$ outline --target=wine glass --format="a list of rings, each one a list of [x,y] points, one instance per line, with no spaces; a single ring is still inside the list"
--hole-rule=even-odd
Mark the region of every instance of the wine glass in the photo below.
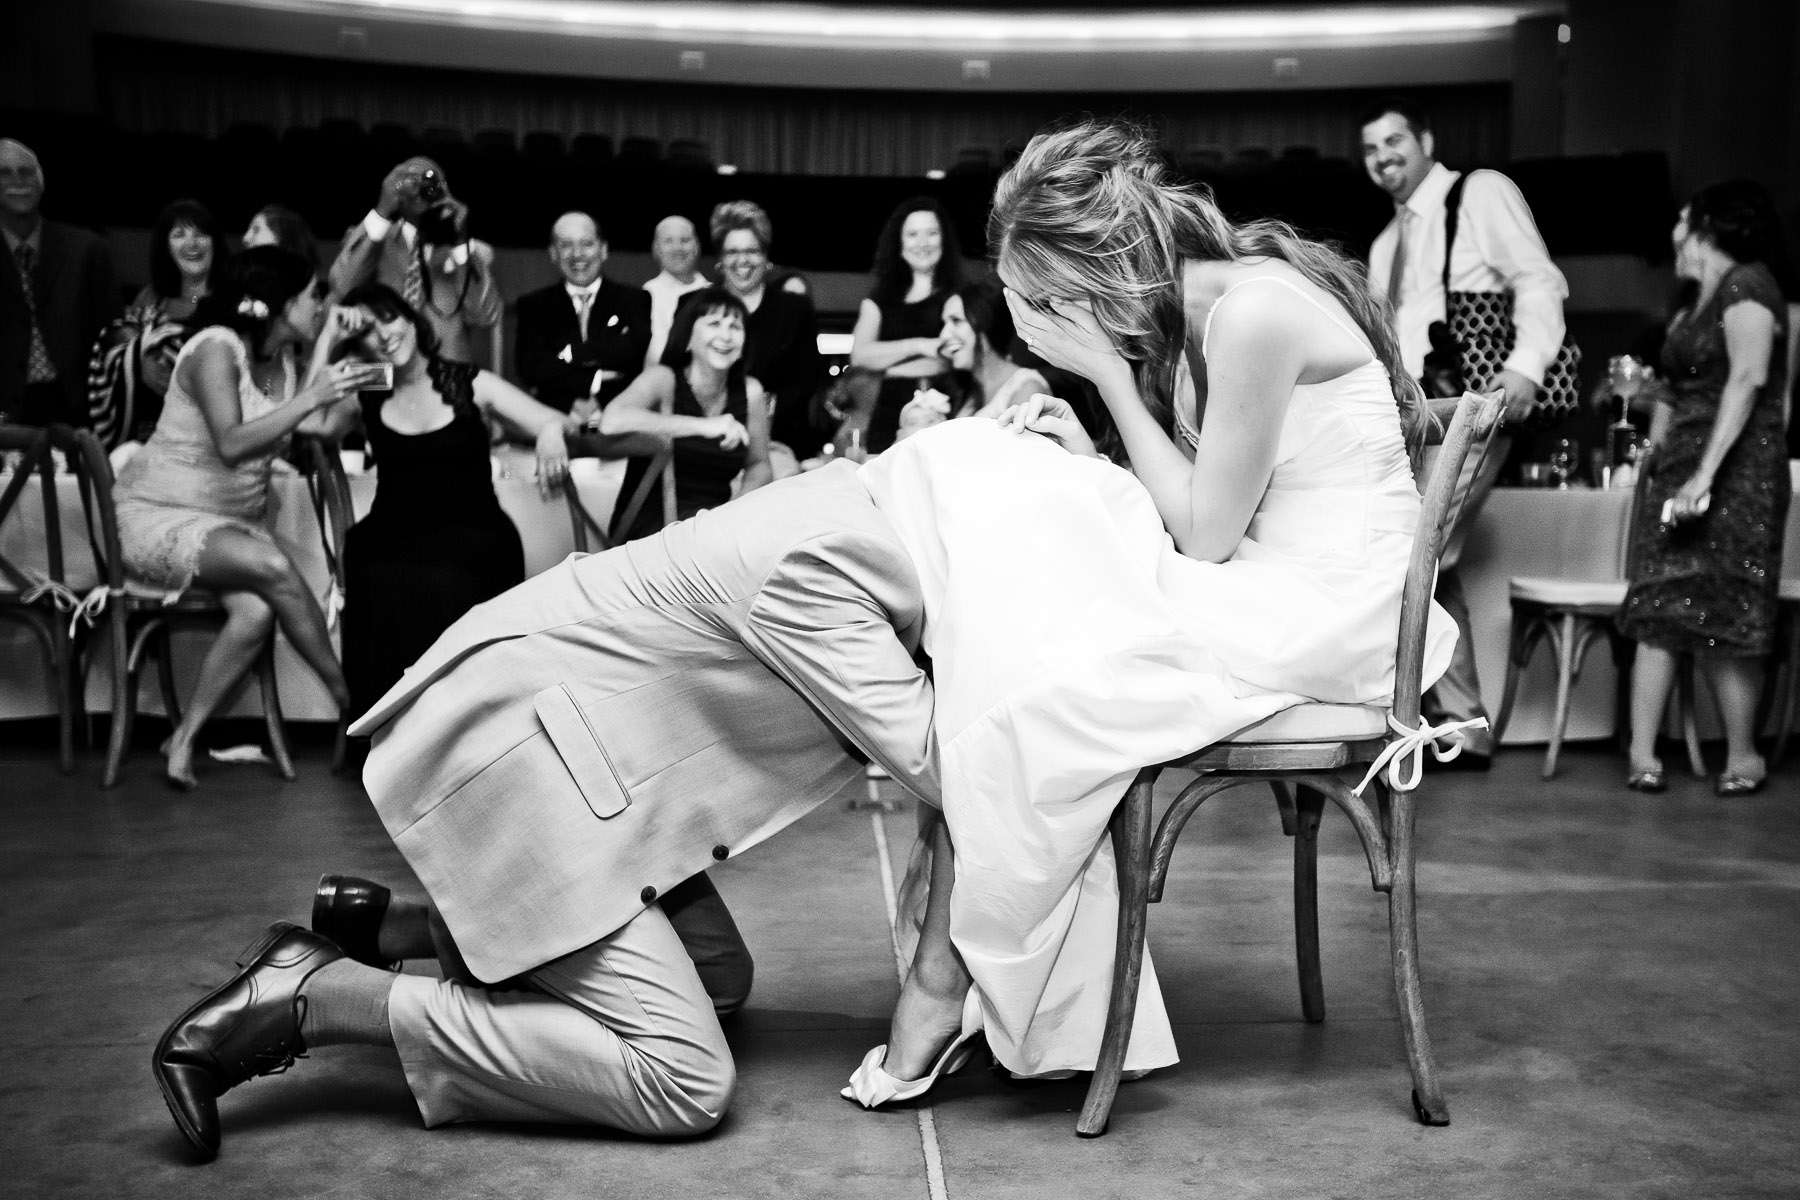
[[[1579,448],[1574,440],[1569,438],[1562,438],[1557,441],[1556,446],[1549,458],[1549,470],[1552,486],[1561,489],[1567,489],[1578,468],[1579,458]]]

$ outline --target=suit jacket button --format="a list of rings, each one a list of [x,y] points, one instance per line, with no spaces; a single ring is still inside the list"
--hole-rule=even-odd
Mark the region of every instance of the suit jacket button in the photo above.
[[[724,845],[720,844],[713,847],[711,852],[714,859],[718,861],[723,861],[729,857],[729,849]]]
[[[654,902],[657,896],[657,889],[652,886],[645,886],[640,893],[640,898],[643,903],[648,904]]]

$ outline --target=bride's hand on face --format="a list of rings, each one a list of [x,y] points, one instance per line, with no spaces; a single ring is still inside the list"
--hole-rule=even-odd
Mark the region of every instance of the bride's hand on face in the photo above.
[[[1090,306],[1085,302],[1062,300],[1045,301],[1041,308],[1008,287],[1004,293],[1017,333],[1040,359],[1054,367],[1072,372],[1098,384],[1110,373],[1130,370],[1111,339],[1095,318]]]
[[[1097,448],[1067,402],[1045,393],[1036,393],[1023,401],[1009,406],[998,415],[997,422],[1002,430],[1018,433],[1035,433],[1052,440],[1068,452],[1083,456],[1098,457]]]

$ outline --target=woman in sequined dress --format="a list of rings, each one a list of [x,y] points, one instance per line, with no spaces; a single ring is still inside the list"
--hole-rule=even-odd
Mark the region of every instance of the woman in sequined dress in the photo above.
[[[1727,741],[1727,761],[1714,789],[1721,796],[1747,795],[1762,788],[1768,769],[1753,744],[1763,659],[1772,649],[1785,518],[1790,498],[1781,402],[1786,390],[1786,309],[1776,273],[1786,270],[1776,214],[1765,190],[1750,181],[1731,181],[1702,189],[1684,208],[1673,231],[1677,275],[1694,286],[1692,298],[1669,323],[1663,354],[1666,387],[1659,397],[1652,429],[1654,453],[1632,533],[1630,582],[1620,625],[1639,644],[1632,682],[1630,762],[1627,787],[1653,793],[1667,786],[1655,747],[1679,654],[1692,653],[1712,678]]]

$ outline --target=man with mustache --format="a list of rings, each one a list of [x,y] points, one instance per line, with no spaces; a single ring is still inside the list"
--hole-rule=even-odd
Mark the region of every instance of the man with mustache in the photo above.
[[[546,405],[584,417],[594,415],[629,384],[643,368],[652,333],[650,294],[615,282],[601,275],[610,249],[596,221],[586,212],[573,211],[563,214],[553,225],[549,254],[562,279],[518,299],[515,368],[520,382]]]

